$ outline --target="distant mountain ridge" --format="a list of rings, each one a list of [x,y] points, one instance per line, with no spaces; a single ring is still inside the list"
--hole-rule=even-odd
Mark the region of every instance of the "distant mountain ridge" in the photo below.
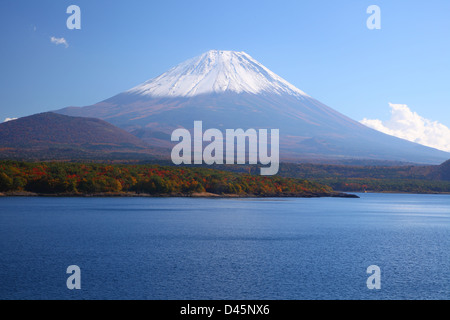
[[[181,127],[192,130],[194,121],[201,120],[204,128],[231,129],[280,129],[280,157],[282,161],[301,162],[320,159],[330,161],[354,159],[361,160],[395,161],[428,164],[439,164],[450,158],[450,153],[441,151],[387,135],[369,128],[345,116],[311,97],[262,65],[246,53],[220,50],[212,50],[182,63],[161,75],[113,97],[93,105],[80,108],[70,107],[55,111],[65,115],[100,118],[138,136],[149,145],[169,149],[174,146],[169,137],[174,129]],[[167,152],[165,156],[169,158],[171,153]]]
[[[137,154],[143,154],[150,153],[150,149],[146,143],[129,133],[103,120],[91,118],[67,116],[50,112],[25,117],[0,124],[0,158],[23,158],[54,159],[75,157],[87,158],[110,155],[114,153]]]
[[[439,166],[439,177],[440,179],[450,181],[450,159]]]

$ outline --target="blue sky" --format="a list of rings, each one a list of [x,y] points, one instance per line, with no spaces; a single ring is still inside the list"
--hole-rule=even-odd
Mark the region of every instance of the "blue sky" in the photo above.
[[[438,121],[450,128],[450,0],[417,1],[405,0],[386,1],[344,0],[286,1],[242,0],[216,1],[212,0],[154,1],[46,0],[42,1],[2,0],[0,4],[0,119],[23,116],[70,106],[90,105],[112,96],[160,74],[176,64],[211,49],[245,51],[274,72],[312,96],[355,120],[366,118],[386,120],[390,117],[389,103],[406,105],[424,118]],[[73,3],[81,8],[82,30],[67,30],[67,7]],[[381,8],[381,30],[370,30],[366,27],[367,7],[374,4]],[[69,46],[57,45],[49,41],[51,37],[64,38]]]

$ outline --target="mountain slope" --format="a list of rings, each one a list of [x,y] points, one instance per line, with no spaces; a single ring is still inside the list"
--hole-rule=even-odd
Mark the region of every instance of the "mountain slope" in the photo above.
[[[128,91],[130,93],[134,93],[147,96],[160,97],[191,97],[196,95],[229,92],[258,94],[262,92],[280,94],[287,94],[297,96],[306,96],[306,94],[271,71],[244,52],[221,51],[211,50],[199,56],[186,61],[171,69],[167,72],[156,78],[150,80]]]
[[[439,166],[439,177],[440,179],[450,181],[450,159]]]
[[[438,164],[449,158],[450,154],[390,136],[371,129],[345,116],[316,100],[275,74],[245,53],[228,51],[210,51],[200,56],[189,60],[173,68],[167,72],[136,87],[97,104],[81,108],[70,107],[55,112],[68,115],[98,117],[124,129],[138,136],[151,145],[169,148],[175,144],[170,141],[170,134],[175,128],[182,127],[192,130],[194,121],[202,119],[204,129],[211,128],[225,129],[254,128],[280,129],[280,156],[283,161],[362,159],[400,161],[433,164]]]
[[[47,159],[93,158],[119,153],[145,154],[150,152],[148,146],[142,141],[133,135],[102,120],[91,118],[67,116],[49,112],[26,117],[0,124],[0,158],[24,158]]]

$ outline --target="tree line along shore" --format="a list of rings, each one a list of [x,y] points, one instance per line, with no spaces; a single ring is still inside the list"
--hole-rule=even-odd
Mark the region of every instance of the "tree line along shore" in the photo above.
[[[336,192],[329,186],[303,179],[274,176],[261,176],[197,167],[179,167],[169,166],[91,163],[42,162],[0,161],[0,193],[9,196],[30,196],[35,195],[58,196],[182,196],[205,197],[355,197],[352,195]]]

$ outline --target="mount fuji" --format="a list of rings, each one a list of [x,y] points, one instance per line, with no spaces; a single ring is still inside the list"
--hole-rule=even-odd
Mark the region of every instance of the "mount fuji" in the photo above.
[[[430,164],[439,164],[450,158],[450,154],[378,132],[355,121],[319,102],[274,73],[244,52],[212,50],[182,63],[159,76],[149,80],[131,89],[94,105],[83,107],[69,107],[54,112],[71,116],[100,118],[131,133],[154,147],[170,148],[175,146],[170,137],[173,130],[181,127],[191,130],[195,121],[202,120],[204,128],[231,129],[280,129],[280,159],[286,161],[301,161],[368,160],[397,161]],[[166,157],[170,157],[169,150]]]

